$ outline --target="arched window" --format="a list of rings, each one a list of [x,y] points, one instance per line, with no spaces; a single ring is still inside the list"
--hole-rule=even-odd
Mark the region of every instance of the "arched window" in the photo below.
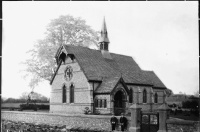
[[[103,48],[103,44],[101,42],[100,46],[100,50],[104,49]]]
[[[104,43],[104,50],[108,50],[108,44],[106,43]]]
[[[98,99],[98,106],[100,109],[100,99]]]
[[[74,84],[71,84],[70,89],[70,103],[74,103]]]
[[[98,107],[98,99],[95,99],[95,107]]]
[[[158,96],[156,92],[154,98],[154,103],[158,103]]]
[[[66,86],[64,85],[62,89],[62,102],[65,103],[66,103]]]
[[[133,91],[131,87],[130,92],[129,99],[129,103],[133,103]]]
[[[143,103],[147,103],[147,94],[146,89],[144,89],[143,94]]]
[[[103,101],[104,100],[100,99],[100,108],[104,107],[103,106]]]
[[[107,100],[105,98],[104,103],[104,108],[108,107],[107,106]]]

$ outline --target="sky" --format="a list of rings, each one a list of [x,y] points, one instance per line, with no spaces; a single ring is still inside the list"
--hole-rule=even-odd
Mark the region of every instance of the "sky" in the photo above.
[[[100,31],[104,15],[105,17],[110,43],[109,48],[109,52],[131,56],[134,58],[134,59],[143,70],[153,70],[167,87],[172,90],[175,94],[181,92],[187,94],[193,94],[199,90],[199,71],[198,54],[199,50],[198,27],[198,2],[181,1],[177,2],[152,2],[148,1],[142,2],[113,2],[109,1],[101,2],[71,2],[73,1],[66,2],[58,1],[60,2],[29,1],[15,2],[3,1],[3,22],[2,75],[2,97],[8,98],[9,97],[18,98],[24,92],[30,92],[31,88],[28,86],[29,80],[23,77],[25,68],[27,68],[21,63],[29,58],[26,52],[31,49],[38,39],[43,39],[46,27],[51,20],[57,18],[61,15],[71,15],[75,17],[80,17],[85,20],[87,25],[90,25],[95,31]],[[50,96],[51,87],[48,81],[44,81],[33,90],[48,97]]]

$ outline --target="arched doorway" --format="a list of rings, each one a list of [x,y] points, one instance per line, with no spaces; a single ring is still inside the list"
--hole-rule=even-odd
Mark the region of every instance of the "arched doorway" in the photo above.
[[[115,115],[120,115],[120,114],[125,112],[126,102],[126,97],[124,92],[120,90],[121,91],[117,91],[114,96],[114,111]]]

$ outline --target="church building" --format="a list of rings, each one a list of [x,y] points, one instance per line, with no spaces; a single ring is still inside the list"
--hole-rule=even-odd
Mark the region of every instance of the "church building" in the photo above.
[[[142,109],[142,111],[154,111],[161,105],[165,102],[165,91],[167,88],[153,71],[142,70],[132,57],[109,52],[109,45],[110,41],[108,37],[108,34],[106,26],[105,19],[104,19],[101,31],[101,35],[99,41],[100,49],[96,50],[85,47],[69,45],[62,45],[57,51],[55,56],[57,63],[57,68],[54,74],[50,83],[52,85],[50,101],[50,112],[69,113],[76,113],[83,114],[86,107],[88,107],[91,112],[95,114],[103,114],[114,113],[117,115],[121,113],[129,113],[129,107],[135,103],[139,105]]]

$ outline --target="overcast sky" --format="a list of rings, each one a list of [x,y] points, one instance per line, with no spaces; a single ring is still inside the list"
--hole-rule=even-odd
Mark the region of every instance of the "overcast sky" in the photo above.
[[[159,77],[167,87],[175,93],[181,93],[192,94],[199,89],[199,75],[198,52],[199,47],[198,44],[198,2],[187,2],[185,1],[179,2],[112,2],[108,1],[104,2],[33,2],[15,2],[3,1],[3,39],[2,84],[2,97],[19,97],[23,91],[30,91],[28,84],[28,80],[23,79],[21,69],[22,71],[25,67],[20,63],[29,57],[25,53],[31,49],[37,40],[44,38],[44,33],[47,25],[51,19],[55,19],[62,15],[71,15],[75,17],[80,17],[86,20],[87,24],[97,31],[101,29],[103,18],[105,15],[110,43],[109,52],[132,56],[143,70],[153,70]],[[48,81],[35,88],[35,91],[47,96],[50,94],[50,86]]]

